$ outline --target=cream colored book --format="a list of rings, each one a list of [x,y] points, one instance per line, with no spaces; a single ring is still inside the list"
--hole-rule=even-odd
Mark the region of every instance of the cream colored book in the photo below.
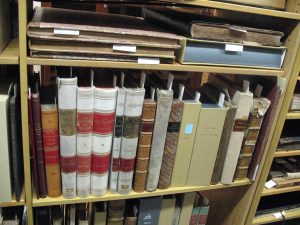
[[[173,196],[167,197],[169,196],[164,196],[166,197],[162,198],[161,208],[160,212],[159,221],[158,225],[172,225],[173,215],[174,214],[176,198]]]
[[[191,218],[194,202],[196,196],[196,192],[192,192],[190,193],[185,193],[183,196],[179,221],[178,225],[188,225],[190,221],[190,216]]]

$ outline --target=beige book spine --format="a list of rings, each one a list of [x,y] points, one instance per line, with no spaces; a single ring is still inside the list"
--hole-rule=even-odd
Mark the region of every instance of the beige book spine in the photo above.
[[[175,198],[163,198],[162,201],[158,225],[172,225],[173,216],[175,208],[175,204],[176,200]]]
[[[184,194],[182,203],[181,210],[180,214],[179,221],[178,225],[188,225],[190,221],[190,219],[192,212],[195,198],[196,194],[196,192],[190,192],[192,193],[188,193]]]

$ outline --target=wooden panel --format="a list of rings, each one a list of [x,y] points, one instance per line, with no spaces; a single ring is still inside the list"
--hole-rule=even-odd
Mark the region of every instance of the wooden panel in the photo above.
[[[265,188],[263,189],[262,196],[267,196],[280,194],[285,193],[297,191],[300,191],[300,186],[292,186],[294,187],[278,188],[280,189],[273,188],[269,189]]]
[[[222,0],[224,1],[233,2],[237,2],[237,3],[253,5],[260,6],[275,8],[284,9],[285,7],[285,0]]]
[[[19,44],[17,39],[12,39],[5,49],[1,52],[0,53],[0,64],[19,64]]]
[[[291,120],[296,119],[300,119],[300,112],[290,112],[288,113],[287,114],[286,119]]]

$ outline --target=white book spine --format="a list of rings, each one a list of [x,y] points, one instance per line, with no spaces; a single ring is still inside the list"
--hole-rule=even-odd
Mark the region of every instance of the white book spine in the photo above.
[[[173,90],[159,90],[157,93],[157,103],[156,118],[154,126],[153,136],[152,141],[150,157],[149,161],[147,181],[146,188],[147,191],[155,191],[157,188],[159,180],[161,166],[165,141],[168,124],[171,109],[173,98]]]
[[[115,125],[113,143],[110,173],[110,190],[113,194],[117,192],[117,187],[119,171],[119,166],[121,146],[121,138],[123,131],[124,114],[125,94],[125,88],[119,88],[118,91],[117,101],[116,112]]]
[[[94,95],[94,91],[93,87],[79,87],[77,90],[77,161],[76,165],[77,177],[77,195],[80,197],[87,197],[90,193],[90,181],[91,159],[92,133],[93,127],[93,117]]]
[[[58,78],[58,98],[59,120],[60,146],[61,166],[62,180],[62,184],[63,196],[66,198],[72,198],[76,197],[76,118],[77,96],[77,78]]]
[[[114,124],[117,93],[117,88],[94,88],[94,103],[93,126],[92,148],[91,179],[91,194],[96,196],[100,196],[105,194],[107,190],[109,170],[110,168],[110,158],[112,143],[112,139]]]
[[[140,128],[140,123],[142,112],[145,93],[145,88],[138,88],[136,89],[127,89],[126,92],[124,114],[124,126],[122,140],[121,144],[120,163],[120,168],[118,180],[118,192],[122,194],[127,194],[132,191],[132,185],[135,159],[137,150],[139,130]]]

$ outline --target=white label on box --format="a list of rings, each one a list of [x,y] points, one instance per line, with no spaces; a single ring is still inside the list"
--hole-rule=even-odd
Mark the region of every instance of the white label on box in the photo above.
[[[275,185],[276,187],[276,183],[272,180],[268,180],[270,181],[266,182],[264,186],[268,189],[270,189],[274,187]]]
[[[160,59],[158,58],[140,58],[139,56],[138,60],[138,64],[160,64]]]
[[[136,46],[130,45],[120,45],[114,44],[113,46],[113,50],[117,51],[130,52],[135,53],[136,51]]]
[[[273,216],[277,219],[282,219],[283,217],[282,218],[282,213],[280,212],[275,212],[277,213],[273,213]]]
[[[75,30],[63,29],[54,29],[54,34],[59,35],[65,35],[78,36],[80,34],[79,30]]]
[[[228,44],[226,44],[225,47],[225,51],[239,52],[243,52],[243,45]]]
[[[193,130],[193,124],[186,124],[185,128],[185,132],[183,133],[188,134],[192,134]]]

